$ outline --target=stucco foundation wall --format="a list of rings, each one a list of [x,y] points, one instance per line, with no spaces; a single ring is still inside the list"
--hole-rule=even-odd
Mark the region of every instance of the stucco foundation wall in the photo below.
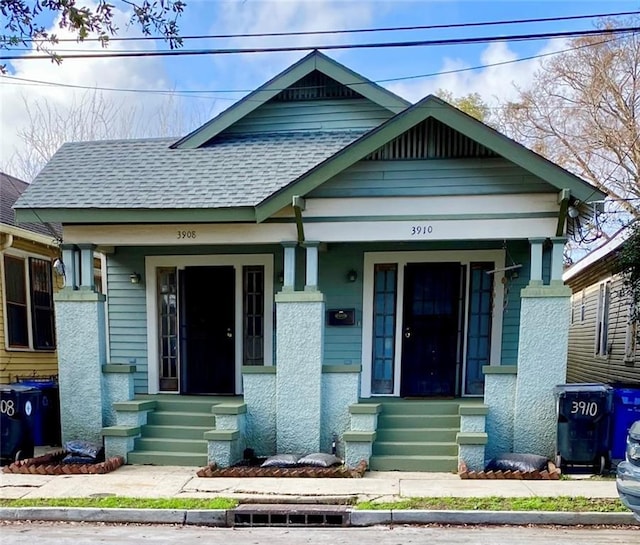
[[[104,373],[102,382],[103,386],[103,420],[104,426],[111,426],[116,425],[117,421],[116,411],[113,407],[113,403],[131,400],[134,395],[134,383],[132,373]]]
[[[105,362],[105,344],[104,297],[96,293],[79,291],[67,293],[63,290],[55,298],[56,332],[58,341],[59,373],[59,386],[61,405],[61,418],[62,440],[80,439],[101,443],[101,431],[103,423],[102,366]]]
[[[555,442],[557,422],[556,411],[556,404],[553,390],[556,385],[564,383],[566,379],[567,346],[570,315],[570,292],[568,288],[546,288],[565,295],[551,296],[533,296],[523,293],[515,410],[514,417],[514,451],[532,453],[552,457],[555,453]]]
[[[277,415],[277,453],[293,453],[316,452],[320,450],[321,421],[322,369],[324,306],[322,294],[315,292],[295,292],[290,294],[280,294],[276,295],[277,321],[277,379],[276,383]]]
[[[488,407],[488,413],[485,421],[486,431],[488,435],[488,442],[485,448],[485,455],[488,460],[502,453],[513,451],[514,414],[515,407],[516,373],[511,374],[485,374],[485,389],[484,402]]]
[[[349,406],[358,402],[360,373],[322,373],[322,419],[320,451],[330,453],[334,434],[336,438],[337,455],[344,458],[344,444],[341,439],[343,433],[350,428],[350,419]]]
[[[246,446],[253,449],[257,456],[268,456],[276,453],[276,374],[264,374],[244,373],[243,377],[244,401],[247,406],[246,421]]]

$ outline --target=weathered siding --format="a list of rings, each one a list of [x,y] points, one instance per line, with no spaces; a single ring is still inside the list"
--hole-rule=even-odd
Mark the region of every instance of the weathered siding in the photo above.
[[[530,276],[530,253],[528,241],[511,241],[506,245],[507,253],[506,267],[515,264],[523,265],[513,273],[501,275],[498,274],[496,280],[500,281],[503,275],[507,279],[505,285],[505,292],[503,312],[503,328],[501,358],[501,365],[517,365],[521,306],[520,292],[528,284]]]
[[[0,257],[0,298],[0,384],[5,384],[15,381],[16,377],[30,376],[35,377],[49,377],[58,374],[57,351],[10,350],[6,350],[5,323],[4,276],[4,252]],[[15,237],[12,248],[27,252],[37,257],[51,258],[58,254],[53,250],[35,242]],[[62,287],[57,277],[53,275],[53,288],[55,293]]]
[[[624,362],[628,312],[628,299],[622,292],[622,277],[611,274],[606,260],[571,282],[574,292],[572,298],[572,322],[569,332],[567,383],[594,382],[640,384],[640,352],[636,350],[634,361]],[[611,279],[611,294],[608,318],[608,355],[596,355],[596,339],[600,283]],[[581,311],[584,292],[584,320]]]
[[[411,160],[377,161],[361,161],[343,172],[310,193],[309,197],[360,197],[383,196],[477,195],[558,192],[547,183],[507,160],[506,159],[444,159],[415,161]]]
[[[366,99],[321,100],[294,102],[268,102],[224,131],[225,134],[251,134],[300,131],[361,129],[369,129],[379,125],[388,119],[393,115],[390,111]]]

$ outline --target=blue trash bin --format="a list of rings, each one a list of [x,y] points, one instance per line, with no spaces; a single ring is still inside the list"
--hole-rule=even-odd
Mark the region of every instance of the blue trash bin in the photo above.
[[[45,445],[60,445],[61,439],[60,407],[59,396],[59,387],[56,378],[53,376],[48,378],[19,378],[17,384],[37,389],[41,392],[40,407],[39,428],[34,431],[34,442],[36,446]]]
[[[42,392],[37,388],[20,383],[13,383],[8,386],[20,395],[19,397],[22,408],[23,418],[29,427],[34,446],[42,445],[44,436],[42,404]]]
[[[613,420],[611,440],[612,447],[611,451],[613,460],[618,461],[625,459],[626,440],[629,429],[636,420],[640,420],[640,388],[614,388],[613,393]]]
[[[28,458],[33,456],[34,448],[33,438],[29,421],[33,413],[33,401],[39,396],[39,391],[28,387],[3,385],[0,388],[0,457],[3,462],[11,463],[16,460]]]

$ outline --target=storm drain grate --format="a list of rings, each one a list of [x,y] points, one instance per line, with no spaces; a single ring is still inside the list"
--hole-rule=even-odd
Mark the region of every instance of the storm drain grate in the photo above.
[[[349,512],[346,506],[280,504],[244,504],[231,511],[233,526],[243,526],[247,527],[262,526],[305,526],[328,527],[340,527],[348,525]]]

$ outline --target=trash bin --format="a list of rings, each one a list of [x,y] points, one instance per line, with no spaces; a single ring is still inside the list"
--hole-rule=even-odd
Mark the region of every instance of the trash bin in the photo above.
[[[640,420],[640,389],[636,388],[631,388],[615,387],[613,390],[613,413],[611,435],[611,456],[613,460],[621,460],[625,459],[626,441],[629,429],[636,420]]]
[[[59,390],[57,379],[54,376],[46,378],[39,378],[33,377],[17,379],[17,384],[37,389],[41,392],[40,403],[40,416],[33,431],[35,446],[46,445],[60,445],[61,441],[61,432],[60,413]]]
[[[609,433],[612,408],[612,387],[601,383],[580,383],[572,384],[558,385],[554,390],[557,400],[557,435],[556,466],[563,468],[570,466],[591,466],[602,474],[610,461],[610,438]]]
[[[34,448],[33,437],[29,423],[33,410],[33,401],[39,394],[38,390],[24,386],[2,385],[0,389],[0,457],[3,462],[11,463],[16,460],[28,458],[33,456]]]

